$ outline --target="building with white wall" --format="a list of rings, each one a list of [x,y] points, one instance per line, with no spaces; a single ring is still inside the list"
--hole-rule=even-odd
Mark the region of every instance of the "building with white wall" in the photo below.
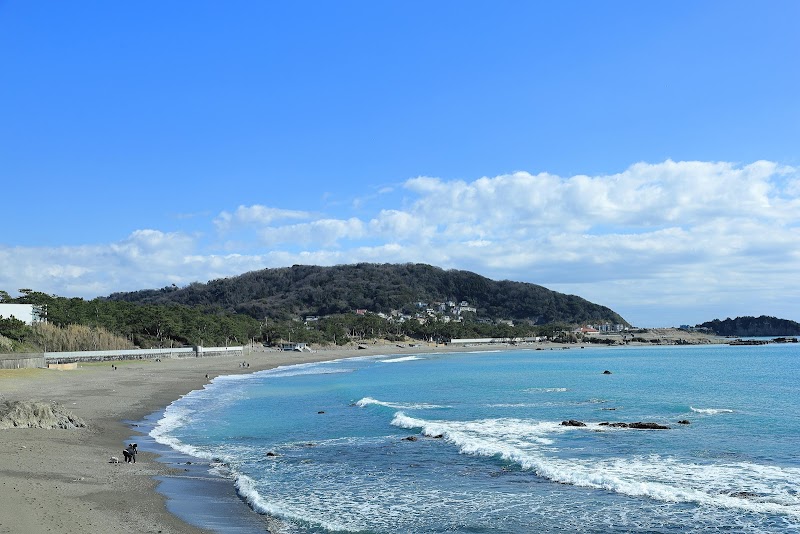
[[[36,322],[40,322],[44,320],[39,307],[32,304],[20,304],[0,303],[0,317],[7,319],[12,317],[25,323],[31,325]]]

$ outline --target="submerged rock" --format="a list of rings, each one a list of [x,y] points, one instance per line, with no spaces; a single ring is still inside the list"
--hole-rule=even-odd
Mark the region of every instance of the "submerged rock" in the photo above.
[[[409,441],[413,442],[418,440],[418,437],[414,436],[410,436],[403,438],[403,440],[408,441]]]
[[[729,496],[734,497],[747,499],[750,498],[755,498],[759,497],[759,495],[753,492],[745,491],[736,491],[738,492],[733,492],[728,494]]]
[[[687,425],[691,424],[689,420],[680,420],[676,423],[683,425]]]
[[[613,374],[612,373],[612,372],[608,370],[604,370],[602,374],[607,375]]]

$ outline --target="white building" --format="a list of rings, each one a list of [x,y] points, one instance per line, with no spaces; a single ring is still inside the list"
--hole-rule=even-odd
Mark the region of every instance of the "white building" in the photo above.
[[[32,304],[18,304],[0,303],[0,317],[7,319],[12,317],[25,323],[31,325],[36,322],[44,321],[39,307]]]

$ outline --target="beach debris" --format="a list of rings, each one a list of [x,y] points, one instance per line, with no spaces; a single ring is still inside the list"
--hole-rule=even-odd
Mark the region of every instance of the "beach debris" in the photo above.
[[[117,464],[121,463],[120,462],[119,458],[115,456],[111,456],[109,462],[110,463]]]
[[[85,422],[57,403],[49,403],[30,401],[10,401],[0,404],[0,429],[20,428],[69,429],[82,428],[86,427]]]
[[[586,425],[586,424],[580,421],[569,419],[571,420],[563,421],[561,423],[562,426],[583,427],[587,426]]]

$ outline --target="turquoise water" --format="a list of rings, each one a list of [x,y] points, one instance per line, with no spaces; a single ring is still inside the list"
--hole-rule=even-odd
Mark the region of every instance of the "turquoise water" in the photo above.
[[[783,532],[800,530],[800,346],[787,344],[749,347],[710,346],[531,350],[364,358],[280,368],[245,376],[221,377],[172,404],[151,433],[157,441],[208,461],[211,472],[229,479],[254,510],[278,519],[284,532],[456,532],[679,532],[688,531]],[[613,429],[598,423],[648,421],[671,426],[669,430]],[[584,421],[587,427],[560,426],[566,418]]]

